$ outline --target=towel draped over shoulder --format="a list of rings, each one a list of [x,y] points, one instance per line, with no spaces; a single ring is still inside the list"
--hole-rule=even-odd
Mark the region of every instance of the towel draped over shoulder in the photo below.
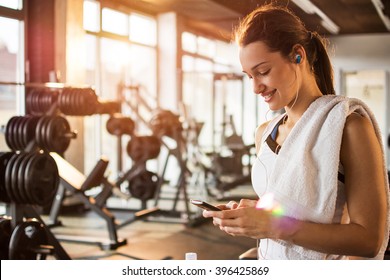
[[[276,160],[274,169],[270,175],[269,181],[275,200],[282,206],[284,215],[301,220],[327,224],[332,223],[335,213],[337,194],[341,144],[346,118],[353,112],[357,112],[371,121],[383,152],[383,143],[378,124],[373,114],[366,104],[357,99],[342,96],[326,95],[315,100],[308,108],[293,128],[285,140]],[[284,241],[278,241],[310,259],[323,259],[325,255]],[[389,233],[389,218],[388,216],[385,239],[381,251],[382,258],[387,245]],[[383,176],[387,176],[387,168],[383,157]],[[389,201],[388,180],[386,180],[386,189],[388,205]]]

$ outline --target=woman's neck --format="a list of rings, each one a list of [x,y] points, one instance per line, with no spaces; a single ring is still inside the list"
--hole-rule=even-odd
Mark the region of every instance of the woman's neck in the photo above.
[[[314,101],[319,97],[323,96],[314,80],[315,84],[311,86],[301,87],[293,101],[285,107],[285,111],[288,116],[285,123],[288,127],[292,128],[295,124],[300,118],[310,105]]]

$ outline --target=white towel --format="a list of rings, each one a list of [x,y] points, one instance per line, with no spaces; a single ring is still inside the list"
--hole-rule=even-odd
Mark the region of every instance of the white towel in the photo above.
[[[273,172],[270,176],[269,181],[275,200],[281,205],[285,216],[293,217],[300,220],[321,223],[332,223],[335,214],[338,180],[338,173],[340,158],[340,150],[344,126],[347,116],[353,112],[357,112],[370,120],[375,129],[376,134],[383,150],[383,144],[378,124],[370,109],[361,100],[340,96],[328,95],[318,98],[313,102],[295,125],[286,139],[278,155]],[[295,250],[306,258],[323,259],[327,255],[282,241],[278,241],[290,249]],[[386,237],[381,251],[382,257],[387,245],[387,239],[389,235],[389,217],[386,229]],[[387,172],[384,157],[383,173],[387,178]],[[387,179],[386,192],[389,200],[388,183]]]

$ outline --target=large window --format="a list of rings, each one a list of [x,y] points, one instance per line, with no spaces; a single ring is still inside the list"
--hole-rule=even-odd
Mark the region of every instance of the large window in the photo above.
[[[0,0],[0,84],[0,126],[5,126],[8,120],[15,115],[23,114],[24,110],[24,87],[15,85],[24,82],[24,24],[22,6],[22,1],[10,0]],[[9,149],[6,144],[4,138],[4,134],[0,134],[0,151],[4,151]],[[16,13],[9,10],[21,10]]]
[[[156,21],[154,17],[138,13],[115,10],[110,7],[103,7],[104,1],[84,0],[84,28],[87,32],[86,74],[86,83],[94,86],[100,98],[108,100],[118,100],[122,92],[118,91],[119,84],[124,84],[130,86],[136,85],[154,99],[157,95],[157,76]],[[103,155],[108,156],[110,161],[110,169],[113,179],[117,176],[119,172],[129,167],[131,162],[125,151],[128,138],[122,136],[122,152],[118,154],[120,150],[117,138],[106,131],[107,115],[85,118],[85,169],[87,173],[96,163],[96,159]],[[120,164],[118,161],[118,155],[124,155]],[[94,139],[95,144],[91,145],[90,139]],[[124,113],[129,109],[124,106]]]
[[[224,131],[226,123],[232,117],[236,132],[242,136],[245,143],[249,144],[253,143],[255,129],[258,123],[257,117],[258,103],[254,95],[250,94],[251,90],[247,80],[242,75],[238,59],[238,52],[235,45],[215,40],[208,39],[189,32],[183,32],[181,38],[183,54],[182,58],[183,80],[183,101],[191,114],[198,122],[205,122],[199,138],[200,145],[209,150],[221,145],[223,141],[223,133],[226,132],[226,136],[232,132],[231,128]]]
[[[22,10],[23,6],[23,1],[21,0],[0,0],[0,6],[12,9],[18,10]]]

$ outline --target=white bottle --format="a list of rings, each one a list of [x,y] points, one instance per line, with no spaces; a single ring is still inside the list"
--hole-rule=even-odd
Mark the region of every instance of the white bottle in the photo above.
[[[185,260],[197,260],[197,253],[191,252],[187,252],[185,255]]]

